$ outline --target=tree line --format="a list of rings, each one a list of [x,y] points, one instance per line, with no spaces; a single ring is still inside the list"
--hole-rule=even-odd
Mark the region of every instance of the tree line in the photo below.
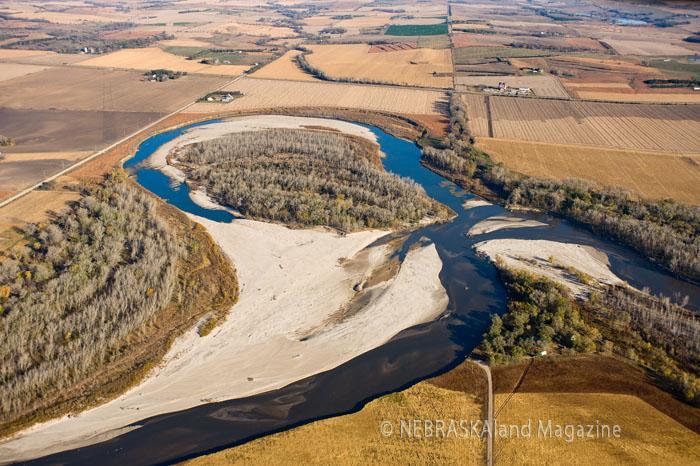
[[[2,424],[33,411],[33,405],[42,399],[67,389],[119,356],[128,336],[149,322],[157,311],[167,304],[176,285],[177,264],[181,251],[175,234],[156,214],[155,201],[114,175],[102,184],[86,189],[79,200],[47,223],[29,225],[25,230],[23,243],[0,255],[0,354],[3,363],[0,369]]]

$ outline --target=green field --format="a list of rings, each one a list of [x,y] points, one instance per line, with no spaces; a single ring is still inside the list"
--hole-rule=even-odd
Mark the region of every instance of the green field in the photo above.
[[[444,35],[448,33],[448,26],[446,22],[440,24],[418,25],[390,25],[384,35],[401,36],[417,36],[440,35]]]
[[[692,76],[692,78],[697,79],[700,77],[700,63],[693,63],[674,60],[669,61],[659,60],[650,60],[649,65],[653,67],[666,72],[675,73]]]

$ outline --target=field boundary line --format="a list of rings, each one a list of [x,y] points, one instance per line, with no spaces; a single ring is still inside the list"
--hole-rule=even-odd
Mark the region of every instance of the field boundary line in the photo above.
[[[0,201],[0,208],[4,207],[35,190],[43,185],[69,173],[79,167],[91,161],[124,143],[148,129],[196,104],[200,100],[198,99],[154,121],[130,134],[110,145],[98,151],[60,171],[13,195],[4,200]],[[240,75],[209,92],[216,92],[232,84],[243,77],[245,75]]]
[[[493,466],[493,446],[494,434],[493,430],[495,426],[494,421],[494,414],[493,410],[494,406],[493,397],[493,390],[492,375],[489,366],[483,362],[478,360],[473,360],[485,373],[487,380],[487,389],[488,393],[487,400],[487,420],[488,426],[487,449],[486,461],[488,466]]]

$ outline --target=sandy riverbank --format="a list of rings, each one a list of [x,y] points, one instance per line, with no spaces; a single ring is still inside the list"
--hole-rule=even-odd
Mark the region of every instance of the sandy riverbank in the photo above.
[[[475,244],[476,251],[485,255],[495,262],[499,258],[510,268],[527,271],[535,274],[542,275],[566,286],[577,296],[585,296],[590,288],[573,270],[580,272],[591,278],[591,286],[597,282],[607,284],[620,284],[625,283],[611,271],[605,254],[588,246],[544,240],[495,239]]]
[[[214,401],[242,397],[278,388],[294,381],[334,367],[382,344],[407,327],[436,318],[446,309],[448,298],[439,280],[441,262],[433,244],[410,252],[395,277],[377,286],[368,305],[343,319],[337,319],[338,312],[357,293],[352,289],[385,260],[388,250],[383,246],[362,250],[387,232],[374,231],[355,233],[342,236],[332,232],[315,230],[292,230],[280,225],[246,220],[223,224],[196,217],[196,221],[203,224],[236,265],[241,289],[240,299],[225,322],[206,337],[199,337],[195,328],[177,340],[158,369],[141,384],[117,399],[73,417],[66,417],[32,427],[11,440],[0,445],[0,458],[5,461],[18,461],[67,449],[118,434],[123,426],[141,419]]]
[[[493,216],[481,221],[469,229],[467,236],[474,236],[493,232],[505,229],[537,227],[547,226],[547,224],[539,221],[507,216]]]

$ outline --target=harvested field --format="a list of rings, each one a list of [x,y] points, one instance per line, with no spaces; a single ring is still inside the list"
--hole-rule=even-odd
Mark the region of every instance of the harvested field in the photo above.
[[[332,107],[383,111],[404,114],[439,114],[444,112],[446,97],[445,93],[439,91],[412,89],[405,89],[398,87],[391,88],[376,86],[322,82],[316,83],[248,78],[244,78],[226,87],[226,90],[239,91],[245,95],[228,104],[208,103],[198,103],[187,110],[192,113],[221,113],[242,110],[293,107]]]
[[[541,97],[552,97],[568,99],[569,95],[556,77],[547,75],[540,75],[538,76],[459,76],[455,77],[455,83],[458,87],[471,88],[479,86],[498,87],[499,82],[505,82],[509,87],[522,88],[531,88],[535,95]],[[457,90],[467,90],[461,88]]]
[[[446,374],[421,382],[407,390],[387,395],[369,403],[360,412],[316,422],[285,432],[261,438],[246,444],[186,462],[187,466],[238,464],[277,464],[281,465],[320,464],[356,465],[361,464],[450,464],[473,465],[484,464],[485,442],[474,436],[467,438],[452,437],[426,439],[422,441],[401,436],[398,431],[401,419],[443,419],[448,423],[450,419],[481,420],[485,388],[485,379],[483,371],[470,362],[466,362]],[[395,435],[384,437],[378,430],[382,421],[392,422]]]
[[[0,107],[33,109],[91,110],[150,112],[169,113],[198,98],[227,82],[227,78],[208,76],[185,76],[178,79],[161,82],[147,82],[140,72],[132,71],[91,69],[76,67],[57,67],[11,80],[0,82]]]
[[[392,42],[394,43],[382,44],[378,44],[370,46],[369,53],[391,52],[396,51],[407,50],[411,50],[417,48],[417,42]]]
[[[297,50],[289,50],[282,56],[259,69],[250,75],[250,77],[272,79],[295,80],[304,81],[319,81],[319,80],[301,69],[298,65],[295,59],[301,52]]]
[[[150,48],[126,49],[119,50],[109,54],[95,57],[80,62],[79,66],[85,66],[103,68],[120,68],[147,71],[155,69],[165,69],[193,73],[232,76],[240,75],[250,67],[243,65],[213,65],[201,64],[194,60],[188,60],[184,57],[170,54],[157,47],[149,47]]]
[[[370,46],[362,44],[352,44],[348,45],[322,45],[308,47],[314,52],[305,57],[310,65],[322,71],[332,78],[376,82],[387,82],[405,85],[448,88],[452,86],[452,67],[450,50],[422,49],[405,50],[381,53],[382,54],[370,53]]]
[[[590,147],[502,140],[487,138],[477,138],[477,146],[512,170],[532,176],[558,179],[577,178],[589,179],[602,185],[619,186],[651,199],[671,198],[684,203],[700,205],[700,154],[680,156],[650,152],[630,151]]]
[[[549,53],[543,50],[506,47],[494,46],[471,46],[467,47],[462,47],[453,49],[455,64],[461,64],[473,59],[479,59],[497,57],[505,58],[516,57],[524,57],[545,56]]]
[[[700,426],[700,410],[679,401],[657,387],[643,371],[615,358],[595,355],[535,359],[514,395],[509,395],[529,363],[496,367],[493,371],[497,421],[502,424],[521,424],[529,419],[533,420],[533,438],[494,439],[495,464],[550,464],[557,463],[578,464],[581,458],[586,458],[586,463],[605,464],[619,464],[623,462],[638,464],[692,464],[700,453],[697,433]],[[575,439],[570,443],[561,438],[537,438],[538,419],[558,424],[595,424],[596,419],[601,423],[621,426],[621,438]]]
[[[0,108],[0,134],[8,135],[16,141],[16,145],[11,148],[11,152],[42,152],[95,150],[115,141],[162,117],[163,113],[143,112],[118,112],[43,110],[32,110]]]
[[[461,97],[467,107],[468,126],[471,134],[485,137],[490,136],[489,122],[487,106],[487,100],[490,97],[473,94],[463,94]]]
[[[512,42],[512,38],[506,35],[490,34],[458,33],[454,33],[452,36],[452,41],[455,48],[459,48],[476,46],[497,47],[505,46],[507,43]]]
[[[613,148],[680,153],[700,153],[700,140],[697,136],[700,132],[700,105],[660,105],[544,100],[521,98],[495,97],[489,97],[493,130],[493,137],[499,138],[565,144],[600,146]],[[483,108],[476,106],[470,114],[470,118],[484,118]],[[489,136],[482,131],[475,132],[475,136]]]
[[[0,82],[6,81],[17,78],[29,75],[30,74],[45,70],[48,67],[44,66],[22,64],[4,63],[0,67]]]
[[[603,41],[611,46],[621,55],[659,56],[680,56],[691,55],[695,52],[687,48],[662,41],[630,40],[612,39],[604,38]]]
[[[635,92],[631,93],[621,92],[614,92],[614,89],[599,88],[595,90],[577,90],[576,93],[579,98],[589,100],[603,100],[623,102],[663,103],[693,103],[700,104],[700,93],[691,91],[674,93],[666,92],[649,93]]]
[[[54,53],[45,51],[35,50],[6,49],[0,49],[0,59],[11,59],[29,57],[33,56],[48,55],[54,55]]]

